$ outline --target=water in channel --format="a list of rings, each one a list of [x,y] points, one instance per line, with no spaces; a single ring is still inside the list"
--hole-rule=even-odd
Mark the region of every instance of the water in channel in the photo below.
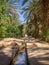
[[[19,54],[18,55],[16,58],[16,63],[15,61],[14,65],[27,65],[26,54],[25,52],[22,52]]]

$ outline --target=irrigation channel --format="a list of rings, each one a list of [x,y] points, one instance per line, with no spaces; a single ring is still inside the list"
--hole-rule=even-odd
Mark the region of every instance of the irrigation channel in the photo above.
[[[15,57],[13,58],[10,64],[11,65],[29,65],[28,60],[27,49],[26,48],[20,51],[21,52],[16,53]]]
[[[27,59],[26,52],[24,51],[20,52],[15,58],[16,61],[12,63],[15,63],[12,65],[28,65],[28,60]]]
[[[24,49],[23,49],[20,51],[18,51],[12,61],[13,62],[9,64],[12,65],[29,65],[28,57],[27,50],[27,44],[25,39],[22,45],[24,44],[25,45]]]

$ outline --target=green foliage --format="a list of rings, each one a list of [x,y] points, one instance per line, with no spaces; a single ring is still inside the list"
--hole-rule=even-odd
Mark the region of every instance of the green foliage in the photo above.
[[[22,37],[23,37],[23,25],[19,25],[18,27],[19,31],[19,36]]]
[[[7,1],[9,0],[1,0],[0,3],[0,38],[11,37],[18,37],[18,38],[22,36],[22,31],[23,27],[24,26],[20,25],[20,23],[18,19],[18,15],[14,15],[16,14],[16,11],[15,12],[13,8],[12,10],[12,14],[10,16],[9,13],[7,10],[8,6]],[[14,11],[15,13],[15,14],[13,13]]]
[[[26,25],[25,23],[23,26],[23,36],[25,36],[27,30]]]
[[[46,41],[49,41],[49,28],[48,28],[44,31],[43,32],[43,36]]]
[[[10,6],[9,3],[7,4],[8,0],[0,0],[0,36],[1,38],[4,38],[4,37],[16,37],[17,38],[23,37],[27,32],[28,36],[30,36],[33,37],[35,35],[35,32],[36,32],[36,37],[38,33],[42,37],[47,41],[49,40],[49,28],[48,28],[49,26],[47,27],[46,23],[44,25],[46,25],[47,29],[45,29],[45,27],[43,29],[45,29],[45,30],[42,31],[42,29],[39,29],[39,26],[40,24],[43,25],[43,24],[41,24],[42,23],[46,21],[42,21],[40,24],[38,24],[38,21],[40,17],[40,19],[44,19],[42,18],[43,16],[42,15],[44,14],[44,11],[42,9],[44,8],[42,8],[42,0],[38,0],[38,1],[37,0],[32,0],[31,2],[30,0],[23,0],[23,4],[22,5],[25,4],[27,1],[28,5],[27,6],[24,6],[23,11],[22,12],[26,12],[24,13],[24,16],[27,22],[27,24],[24,24],[24,25],[20,25],[20,23],[18,19],[18,15],[17,15],[17,12],[15,11],[15,9],[14,9],[14,4],[13,3],[12,4],[10,3]],[[9,15],[9,11],[11,15]],[[41,32],[39,33],[40,30],[41,30]],[[47,20],[46,18],[45,20]],[[46,13],[47,11],[45,13],[48,14]],[[29,20],[30,20],[30,23]],[[8,11],[7,10],[8,9]],[[18,1],[18,0],[17,1]],[[9,5],[9,6],[8,5]],[[48,10],[48,9],[47,9]],[[42,12],[43,11],[43,12]],[[11,13],[12,13],[12,14]],[[47,16],[47,15],[46,15]],[[47,17],[48,18],[48,17]],[[49,21],[48,22],[49,22]]]
[[[33,36],[35,34],[35,37],[43,37],[47,41],[49,40],[49,29],[48,28],[49,28],[49,20],[48,19],[49,19],[49,17],[48,16],[49,14],[48,14],[48,11],[49,11],[49,6],[48,5],[49,3],[48,3],[49,1],[48,0],[46,1],[46,0],[23,0],[23,4],[27,3],[28,2],[28,5],[24,6],[24,8],[23,8],[23,12],[25,12],[24,16],[27,21],[27,33],[29,36]],[[41,23],[40,24],[38,24],[38,21],[41,21]],[[32,19],[32,21],[30,21],[30,23],[28,23],[30,19],[31,20]],[[39,26],[40,26],[40,24],[43,26],[40,28]],[[33,24],[34,24],[34,27],[35,29],[33,29]],[[46,6],[47,6],[47,7]],[[33,21],[34,20],[34,21]],[[42,24],[41,23],[42,23]]]
[[[18,37],[20,31],[19,30],[17,26],[13,26],[12,24],[9,24],[7,28],[7,37]]]
[[[23,34],[23,26],[22,25],[20,26],[21,25],[17,26],[12,24],[6,24],[8,25],[4,24],[2,25],[0,25],[0,36],[1,38],[10,37],[14,37],[19,38],[23,36],[22,32]]]
[[[32,25],[28,24],[30,25],[27,25],[27,31],[26,31],[28,35],[29,36],[33,37],[35,34],[35,28],[33,24]]]
[[[1,26],[0,29],[0,37],[2,38],[6,37],[6,28],[3,26]]]

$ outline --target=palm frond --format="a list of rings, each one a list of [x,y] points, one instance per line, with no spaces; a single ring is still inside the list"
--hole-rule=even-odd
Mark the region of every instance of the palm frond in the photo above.
[[[29,0],[23,0],[22,6],[23,5]]]
[[[8,11],[13,14],[16,15],[17,13],[15,9],[10,7],[8,7]]]
[[[31,17],[32,11],[33,10],[30,11],[25,13],[24,15],[25,21],[29,21],[29,19],[33,18]]]

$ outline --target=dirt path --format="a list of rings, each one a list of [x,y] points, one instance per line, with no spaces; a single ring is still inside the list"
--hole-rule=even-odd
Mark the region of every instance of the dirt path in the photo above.
[[[9,65],[10,63],[10,62],[14,56],[17,51],[17,46],[8,46],[10,47],[0,48],[0,65]]]
[[[32,43],[29,42],[29,43],[27,42],[27,44],[30,47],[28,48],[28,57],[29,57],[29,62],[30,62],[30,65],[49,65],[49,44],[45,44],[45,42],[42,42],[40,41],[38,39],[36,40],[36,39],[33,39],[29,41],[32,41]],[[20,45],[23,40],[23,39],[14,39],[12,38],[10,39],[11,38],[3,39],[2,41],[0,41],[0,65],[8,65],[10,61],[15,53],[15,51],[17,51],[17,47],[16,46],[14,46],[14,44],[11,44],[12,42],[18,42],[18,45]],[[3,44],[5,47],[1,47]],[[35,47],[33,47],[34,46],[33,44],[35,44]],[[10,45],[12,45],[11,47]],[[36,47],[36,48],[35,48]]]
[[[30,65],[49,65],[49,49],[47,48],[35,48],[33,49],[28,49],[28,54]]]

